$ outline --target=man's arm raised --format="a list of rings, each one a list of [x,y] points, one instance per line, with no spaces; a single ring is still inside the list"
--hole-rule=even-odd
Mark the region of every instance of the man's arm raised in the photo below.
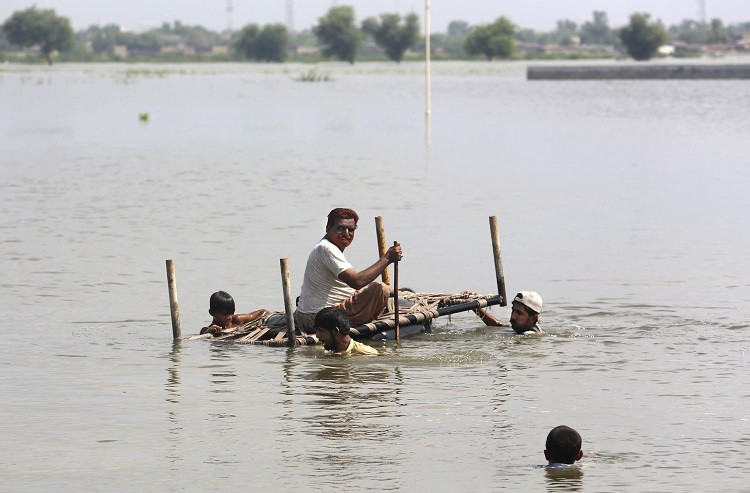
[[[354,289],[360,290],[372,282],[392,263],[402,259],[402,250],[400,245],[390,247],[386,252],[385,255],[372,265],[358,273],[353,267],[342,272],[338,276],[339,279]]]

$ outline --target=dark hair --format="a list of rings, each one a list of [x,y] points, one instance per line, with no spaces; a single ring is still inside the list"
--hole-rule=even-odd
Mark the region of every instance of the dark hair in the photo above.
[[[350,322],[346,315],[339,309],[335,307],[325,307],[316,314],[314,322],[315,328],[319,327],[332,332],[334,328],[338,328],[341,335],[348,335],[350,332]]]
[[[328,213],[328,218],[326,228],[326,230],[330,229],[338,219],[354,219],[355,224],[357,224],[359,218],[357,213],[353,210],[348,208],[335,208]]]
[[[231,295],[224,291],[217,291],[210,296],[210,310],[219,314],[229,315],[235,313],[235,303]]]
[[[582,439],[579,433],[575,430],[565,425],[554,427],[549,433],[546,442],[546,450],[548,454],[548,459],[552,462],[571,464],[575,462],[582,446]]]

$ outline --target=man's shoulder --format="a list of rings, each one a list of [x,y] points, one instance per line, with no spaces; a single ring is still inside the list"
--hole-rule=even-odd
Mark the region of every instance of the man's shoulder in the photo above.
[[[310,255],[310,259],[315,259],[316,262],[321,262],[328,266],[331,270],[336,271],[336,275],[346,269],[352,267],[343,252],[334,244],[325,238],[323,238],[312,251]]]
[[[352,340],[351,352],[354,353],[366,355],[379,355],[379,353],[376,349],[371,347],[367,345],[354,340]]]
[[[327,253],[339,253],[340,255],[340,250],[332,243],[328,239],[324,237],[316,244],[312,250],[312,253],[320,252]]]

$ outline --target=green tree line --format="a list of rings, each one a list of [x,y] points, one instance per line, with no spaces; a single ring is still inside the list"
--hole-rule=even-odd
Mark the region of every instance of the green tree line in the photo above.
[[[124,55],[149,58],[163,58],[172,54],[212,55],[229,59],[283,62],[301,46],[314,47],[322,58],[354,63],[357,58],[382,56],[397,63],[411,53],[424,53],[425,40],[420,32],[420,18],[414,13],[405,15],[386,13],[357,22],[355,10],[350,5],[331,7],[310,30],[292,33],[282,24],[257,25],[249,24],[234,32],[213,32],[201,26],[189,26],[177,21],[141,33],[126,32],[117,25],[91,26],[77,33],[73,32],[69,19],[50,9],[39,9],[35,6],[15,12],[3,22],[0,32],[0,51],[7,53],[18,48],[37,54],[50,64],[59,53],[67,60],[86,55],[95,59],[118,59]],[[668,28],[645,13],[633,13],[628,24],[620,28],[611,28],[605,11],[594,11],[591,19],[580,24],[568,19],[559,20],[554,31],[542,32],[521,28],[503,15],[492,22],[475,25],[459,20],[450,23],[446,33],[432,33],[430,39],[433,54],[439,57],[457,59],[483,58],[488,60],[531,57],[543,47],[550,46],[586,50],[590,47],[607,47],[609,55],[626,54],[636,59],[649,59],[660,45],[667,42],[680,42],[686,45],[733,44],[750,33],[750,22],[727,26],[718,18],[705,23],[688,20]]]

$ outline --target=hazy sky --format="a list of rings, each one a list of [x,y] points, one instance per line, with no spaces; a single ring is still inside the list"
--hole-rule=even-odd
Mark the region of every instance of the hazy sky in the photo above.
[[[699,0],[431,0],[431,32],[445,32],[449,21],[464,20],[473,25],[489,22],[504,14],[519,26],[542,31],[553,31],[557,20],[568,18],[580,23],[591,18],[592,11],[600,10],[608,13],[611,27],[618,27],[626,23],[630,14],[637,11],[649,13],[669,26],[685,19],[697,19],[700,11]],[[130,30],[138,31],[177,20],[189,25],[201,25],[212,30],[224,30],[229,24],[227,9],[230,0],[0,0],[0,23],[8,18],[14,11],[27,8],[34,4],[39,8],[54,8],[58,14],[68,17],[76,30],[95,24],[102,25],[112,23],[124,26]],[[287,24],[287,3],[293,3],[293,26],[296,31],[311,27],[332,5],[350,5],[354,7],[359,22],[369,16],[389,12],[407,13],[413,11],[423,18],[424,0],[232,0],[231,26],[235,29],[249,23],[264,24],[278,22]],[[750,21],[750,0],[704,0],[707,20],[717,16],[727,24]]]

